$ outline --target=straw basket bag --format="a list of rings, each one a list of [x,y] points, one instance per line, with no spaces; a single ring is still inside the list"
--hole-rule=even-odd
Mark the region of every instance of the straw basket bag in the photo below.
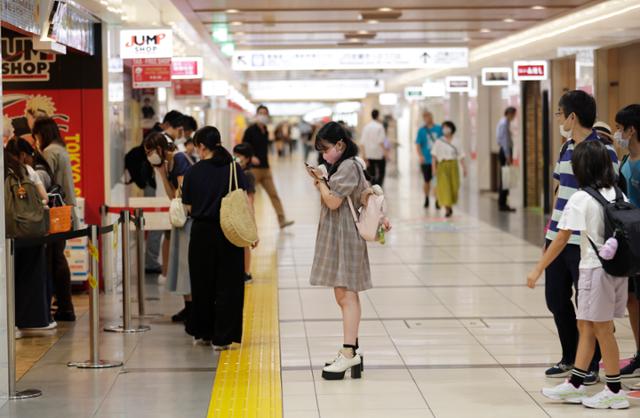
[[[229,193],[222,199],[220,213],[220,222],[222,230],[226,238],[233,244],[238,247],[249,247],[255,244],[258,240],[257,228],[254,217],[246,192],[238,187],[236,165],[233,161],[230,166]],[[235,184],[235,191],[233,187]]]

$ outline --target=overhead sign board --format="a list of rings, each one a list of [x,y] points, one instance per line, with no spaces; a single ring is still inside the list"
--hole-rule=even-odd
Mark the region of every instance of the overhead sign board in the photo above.
[[[508,67],[491,67],[487,68],[482,68],[482,85],[489,86],[509,86],[512,82],[512,69]]]
[[[161,58],[159,59],[151,58],[149,59],[134,59],[132,65],[132,80],[134,89],[166,87],[171,87],[171,58]]]
[[[202,79],[178,79],[173,82],[174,96],[177,97],[198,97],[202,96]]]
[[[548,80],[548,68],[547,61],[541,60],[537,61],[514,61],[514,79],[517,81],[533,81]]]
[[[471,77],[467,76],[450,76],[445,78],[446,91],[450,93],[469,93],[472,89],[472,81]]]
[[[275,50],[240,50],[235,52],[232,58],[232,68],[236,71],[269,71],[292,70],[345,69],[408,69],[431,68],[462,68],[468,66],[468,48],[453,47],[451,48],[391,48],[333,49]]]
[[[252,99],[257,101],[276,100],[337,100],[360,99],[365,98],[368,93],[380,93],[384,91],[384,81],[373,79],[309,79],[307,80],[259,80],[249,81],[248,88]]]
[[[171,58],[173,54],[172,29],[126,29],[120,31],[120,57],[124,59],[149,58]]]
[[[423,87],[421,86],[410,86],[405,88],[404,93],[405,99],[409,101],[421,100],[425,97],[423,91]]]
[[[174,57],[171,61],[171,74],[173,79],[196,79],[203,78],[203,59],[200,57]]]

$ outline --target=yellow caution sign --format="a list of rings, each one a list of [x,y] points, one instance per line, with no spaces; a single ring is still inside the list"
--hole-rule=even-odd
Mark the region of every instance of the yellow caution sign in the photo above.
[[[89,253],[94,260],[99,261],[99,251],[90,241],[88,244],[88,249]]]
[[[88,280],[89,286],[93,289],[95,289],[96,288],[98,284],[96,278],[90,273],[89,273],[87,282]]]

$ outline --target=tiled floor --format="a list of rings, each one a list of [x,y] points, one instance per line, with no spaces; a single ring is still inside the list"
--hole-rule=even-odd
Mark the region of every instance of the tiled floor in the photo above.
[[[558,405],[540,397],[540,387],[558,383],[543,377],[544,367],[560,360],[561,351],[552,321],[544,300],[544,279],[535,291],[524,286],[526,275],[540,255],[539,238],[526,223],[544,224],[541,217],[530,214],[479,214],[496,206],[489,197],[476,198],[472,185],[467,184],[460,210],[448,222],[433,209],[426,211],[422,208],[418,173],[407,169],[400,176],[407,181],[388,180],[386,187],[394,229],[387,237],[387,245],[370,245],[370,258],[374,288],[361,294],[363,319],[360,334],[360,344],[365,355],[365,372],[362,380],[324,381],[320,376],[323,363],[332,358],[342,344],[340,314],[330,289],[310,287],[308,280],[313,254],[318,208],[315,192],[301,172],[287,177],[286,190],[283,175],[279,178],[286,205],[298,224],[281,236],[279,246],[280,312],[284,417],[498,417],[601,416],[603,412],[589,411],[580,406]],[[617,323],[619,341],[623,354],[633,353],[632,335],[626,319]],[[630,417],[639,415],[640,404],[627,411],[607,412],[607,416]],[[411,184],[414,194],[397,188]]]
[[[543,378],[543,367],[559,360],[560,350],[553,323],[544,303],[544,280],[534,292],[524,287],[524,278],[539,254],[541,217],[531,213],[493,214],[495,200],[479,195],[471,183],[464,186],[461,208],[449,222],[434,211],[423,211],[418,170],[402,169],[400,181],[390,178],[386,186],[394,228],[385,246],[372,245],[370,253],[374,288],[362,294],[363,312],[360,341],[366,359],[363,379],[326,382],[319,375],[324,362],[333,358],[342,342],[340,314],[329,289],[311,287],[308,280],[313,256],[319,201],[298,160],[275,162],[276,182],[289,216],[297,221],[295,226],[278,234],[279,313],[284,416],[288,418],[463,417],[640,417],[640,403],[625,411],[591,411],[548,401],[539,395],[540,387],[556,383]],[[88,327],[85,315],[20,379],[19,388],[36,387],[44,391],[42,399],[6,403],[0,410],[0,417],[46,418],[201,417],[207,414],[218,357],[209,348],[194,346],[180,326],[169,323],[168,316],[179,309],[181,301],[150,281],[148,312],[165,314],[151,321],[152,330],[144,335],[101,334],[102,358],[125,360],[125,368],[96,371],[66,368],[67,361],[86,359]],[[624,356],[633,352],[632,333],[626,320],[617,321],[617,336]],[[103,297],[102,321],[119,322],[120,304],[119,297]],[[267,206],[260,219],[262,226],[276,225],[274,213],[261,193],[257,204]]]

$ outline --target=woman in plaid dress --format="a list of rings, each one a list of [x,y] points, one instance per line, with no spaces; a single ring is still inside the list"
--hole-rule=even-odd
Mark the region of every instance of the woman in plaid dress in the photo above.
[[[343,378],[347,369],[351,369],[351,377],[360,378],[362,358],[356,351],[358,347],[358,331],[361,314],[361,307],[358,292],[372,288],[366,241],[358,233],[347,199],[350,197],[356,207],[361,206],[361,196],[369,187],[362,164],[355,159],[359,149],[351,139],[349,134],[336,122],[330,122],[319,130],[316,136],[316,149],[323,154],[323,158],[329,164],[328,179],[324,179],[321,170],[309,168],[309,172],[321,196],[321,210],[315,252],[310,281],[312,285],[332,287],[343,318],[344,345],[335,360],[323,369],[323,378],[332,380]]]

